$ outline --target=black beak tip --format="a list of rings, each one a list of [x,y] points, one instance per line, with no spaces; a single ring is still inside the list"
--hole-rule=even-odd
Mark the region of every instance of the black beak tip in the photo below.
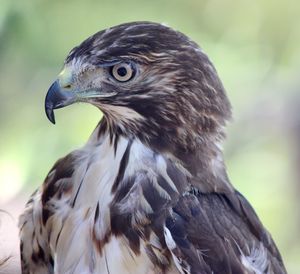
[[[48,107],[46,103],[45,105],[45,109],[46,115],[49,120],[51,123],[55,124],[55,116],[54,114],[53,107],[49,106]]]
[[[55,124],[55,122],[54,109],[55,109],[59,99],[58,94],[59,96],[60,88],[57,81],[55,81],[51,86],[48,91],[45,100],[45,112],[47,117],[51,123]]]

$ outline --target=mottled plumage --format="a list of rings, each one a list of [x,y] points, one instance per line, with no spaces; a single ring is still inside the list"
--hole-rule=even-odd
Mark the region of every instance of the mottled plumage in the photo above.
[[[20,220],[21,252],[23,273],[194,273],[277,273],[286,273],[281,257],[269,233],[265,230],[251,206],[243,196],[233,188],[226,174],[221,147],[226,121],[231,117],[230,104],[214,67],[202,50],[184,35],[160,24],[145,22],[135,22],[117,26],[97,33],[72,50],[66,59],[64,69],[47,93],[45,105],[48,118],[54,123],[53,110],[77,102],[88,102],[100,108],[104,115],[86,145],[59,160],[50,171],[42,186],[32,195]]]

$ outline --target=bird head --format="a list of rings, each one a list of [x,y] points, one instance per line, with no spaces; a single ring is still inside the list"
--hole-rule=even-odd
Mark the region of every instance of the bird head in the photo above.
[[[200,47],[186,36],[181,33],[161,24],[146,22],[134,22],[116,26],[94,34],[72,50],[66,58],[63,69],[58,78],[51,86],[47,94],[45,102],[45,108],[47,116],[51,122],[55,123],[53,110],[78,102],[88,102],[100,108],[111,131],[126,135],[134,135],[146,141],[151,141],[161,147],[177,142],[181,144],[183,151],[193,147],[210,135],[222,136],[222,127],[230,116],[230,105],[216,71],[214,67]]]

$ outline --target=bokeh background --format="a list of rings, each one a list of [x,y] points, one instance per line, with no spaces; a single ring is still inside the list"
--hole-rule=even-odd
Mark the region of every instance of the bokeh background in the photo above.
[[[300,273],[300,110],[300,1],[246,0],[146,0],[108,1],[92,0],[25,0],[0,0],[0,208],[10,213],[1,213],[0,242],[0,258],[11,254],[13,264],[18,264],[16,219],[29,195],[41,182],[56,159],[84,143],[102,114],[91,106],[81,104],[56,112],[57,126],[52,126],[45,117],[43,105],[46,91],[57,75],[69,50],[93,33],[110,26],[129,21],[146,20],[161,22],[183,32],[199,43],[215,64],[233,105],[233,120],[228,128],[228,137],[224,145],[228,172],[232,182],[238,190],[242,192],[254,207],[263,222],[272,234],[280,249],[289,273]],[[8,268],[2,273],[11,273]]]

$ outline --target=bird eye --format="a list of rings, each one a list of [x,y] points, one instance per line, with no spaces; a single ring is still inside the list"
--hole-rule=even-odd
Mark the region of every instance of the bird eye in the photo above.
[[[112,68],[111,73],[112,75],[117,81],[122,82],[126,82],[133,78],[135,72],[131,64],[129,63],[119,63],[121,64],[114,65]]]

